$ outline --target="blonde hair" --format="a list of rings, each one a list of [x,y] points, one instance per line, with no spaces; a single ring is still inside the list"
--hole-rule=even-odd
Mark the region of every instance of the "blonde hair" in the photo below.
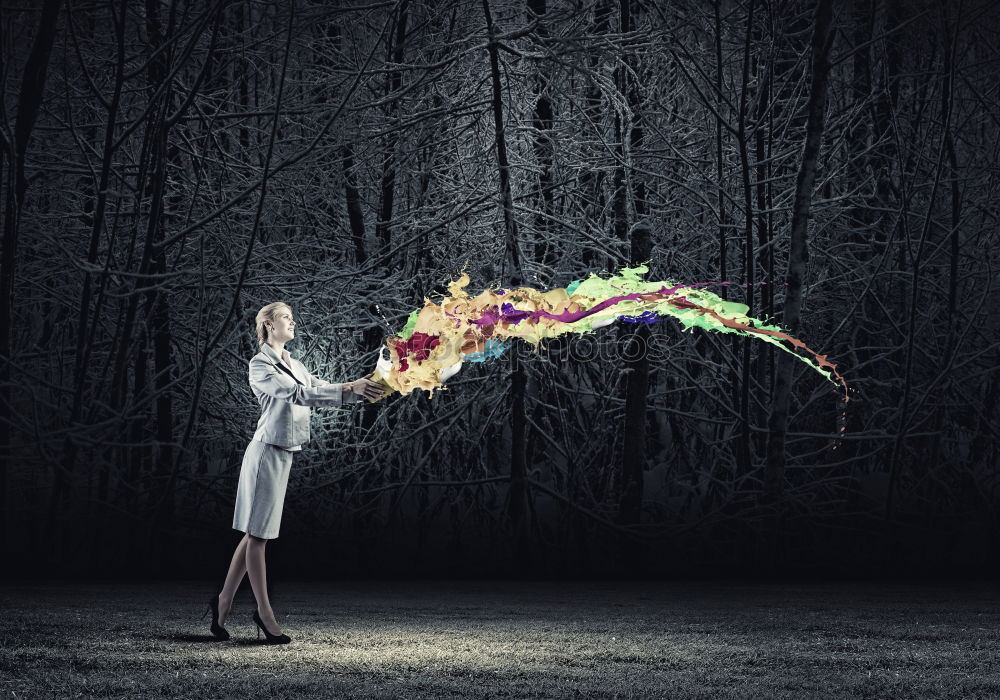
[[[292,311],[291,307],[286,303],[280,301],[269,304],[263,307],[257,312],[255,324],[256,326],[256,333],[259,346],[267,342],[268,336],[267,322],[274,323],[280,310],[285,309]]]

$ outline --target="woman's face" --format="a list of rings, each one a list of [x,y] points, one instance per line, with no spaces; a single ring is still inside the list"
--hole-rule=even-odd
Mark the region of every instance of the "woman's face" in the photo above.
[[[292,310],[286,307],[279,310],[275,316],[270,333],[270,337],[277,342],[284,343],[294,339],[295,323]]]

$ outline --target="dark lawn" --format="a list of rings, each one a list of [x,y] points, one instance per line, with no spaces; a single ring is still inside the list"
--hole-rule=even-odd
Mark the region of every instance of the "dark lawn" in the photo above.
[[[275,698],[334,697],[357,698],[799,698],[803,697],[926,698],[1000,697],[1000,594],[988,583],[919,584],[670,582],[615,583],[449,582],[337,582],[278,583],[273,600],[279,621],[294,642],[281,648],[257,644],[246,581],[227,625],[233,638],[228,642],[211,641],[207,621],[198,620],[214,587],[202,582],[139,584],[10,583],[0,586],[0,698],[70,697]]]

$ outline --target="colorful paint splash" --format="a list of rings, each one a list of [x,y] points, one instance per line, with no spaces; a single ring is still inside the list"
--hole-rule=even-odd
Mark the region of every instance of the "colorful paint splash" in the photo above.
[[[703,282],[685,285],[667,281],[643,281],[647,266],[629,267],[606,279],[593,274],[564,287],[542,292],[529,287],[483,291],[472,298],[466,291],[471,279],[464,273],[448,285],[448,293],[438,304],[426,298],[423,307],[412,312],[400,334],[387,338],[388,359],[381,359],[372,378],[387,387],[387,393],[398,392],[405,395],[418,388],[432,393],[459,370],[463,362],[483,362],[500,356],[513,340],[522,339],[536,347],[545,339],[569,333],[584,334],[619,320],[630,323],[652,323],[663,317],[674,317],[686,330],[701,329],[759,338],[797,357],[843,390],[844,408],[848,400],[847,383],[829,360],[783,330],[746,315],[747,305],[726,300],[702,288],[727,282]],[[839,433],[846,428],[842,419]]]

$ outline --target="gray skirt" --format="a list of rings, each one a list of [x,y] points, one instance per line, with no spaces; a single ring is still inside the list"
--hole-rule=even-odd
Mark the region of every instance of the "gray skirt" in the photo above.
[[[253,439],[247,448],[241,466],[232,528],[262,539],[274,539],[278,536],[286,489],[294,453]]]

